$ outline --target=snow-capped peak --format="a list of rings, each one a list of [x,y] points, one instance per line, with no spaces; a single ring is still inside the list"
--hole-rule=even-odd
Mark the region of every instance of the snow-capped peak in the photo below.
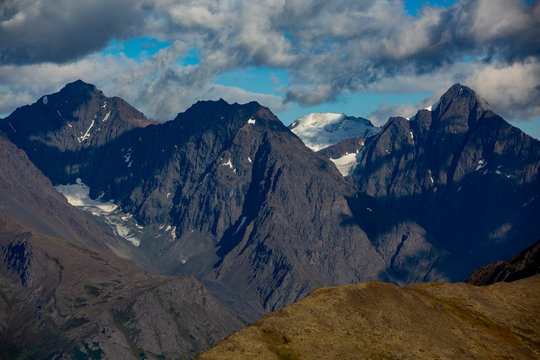
[[[376,134],[380,129],[376,127],[368,120],[363,118],[348,116],[344,114],[328,113],[310,113],[299,118],[290,125],[289,129],[299,137],[304,143],[308,147],[314,151],[318,151],[346,139],[354,137],[365,138]]]

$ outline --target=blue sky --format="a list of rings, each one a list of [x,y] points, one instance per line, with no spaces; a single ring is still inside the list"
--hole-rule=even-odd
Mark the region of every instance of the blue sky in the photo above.
[[[417,109],[431,105],[456,81],[470,86],[489,102],[498,113],[533,136],[540,138],[540,15],[539,1],[521,0],[366,0],[353,2],[346,0],[262,0],[257,2],[214,0],[80,0],[75,3],[68,0],[55,0],[55,4],[31,0],[7,1],[0,25],[0,114],[8,114],[19,106],[33,102],[43,94],[57,91],[66,83],[80,78],[94,84],[109,96],[120,96],[154,119],[169,120],[199,99],[217,99],[221,97],[230,102],[257,101],[271,109],[286,125],[309,112],[338,112],[370,118],[379,125],[393,115],[412,116]]]

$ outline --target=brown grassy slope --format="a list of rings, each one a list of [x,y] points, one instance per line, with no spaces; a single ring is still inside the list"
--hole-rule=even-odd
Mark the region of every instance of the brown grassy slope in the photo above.
[[[340,287],[323,288],[313,292],[306,298],[279,311],[269,314],[253,325],[232,335],[198,357],[200,359],[419,359],[540,359],[540,275],[510,283],[500,283],[484,287],[478,287],[462,283],[420,283],[402,287],[380,282],[368,282]]]

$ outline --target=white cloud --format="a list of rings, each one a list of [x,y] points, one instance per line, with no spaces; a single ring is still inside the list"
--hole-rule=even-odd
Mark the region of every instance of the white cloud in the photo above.
[[[67,83],[79,79],[98,84],[106,84],[117,74],[134,65],[134,62],[124,57],[105,57],[95,54],[67,64],[45,63],[19,66],[13,65],[0,65],[0,90],[2,94],[0,102],[0,114],[9,114],[17,107],[34,102],[44,94],[56,92]],[[114,90],[110,86],[102,90]]]
[[[376,126],[381,126],[385,124],[390,117],[395,117],[399,116],[407,118],[407,119],[415,115],[418,110],[418,107],[411,104],[393,104],[381,103],[375,111],[371,113],[368,117],[372,122]]]
[[[529,120],[533,117],[540,116],[540,63],[539,59],[531,57],[521,62],[517,62],[506,66],[493,64],[476,69],[466,80],[466,84],[475,90],[490,103],[495,110],[508,120]]]
[[[260,66],[288,70],[289,84],[284,86],[287,101],[310,105],[336,100],[342,94],[370,91],[393,93],[408,91],[431,91],[438,95],[453,83],[469,81],[499,103],[499,112],[509,111],[516,116],[519,106],[523,117],[537,114],[537,104],[530,91],[540,82],[537,66],[540,44],[540,1],[528,4],[521,0],[462,0],[449,8],[425,6],[418,18],[405,14],[402,1],[372,0],[259,0],[143,0],[128,4],[103,0],[73,2],[66,0],[5,0],[0,7],[0,59],[6,59],[0,67],[0,78],[6,99],[0,105],[4,112],[13,103],[42,95],[44,90],[60,88],[65,82],[78,78],[94,83],[108,93],[124,97],[151,117],[169,118],[186,107],[186,102],[211,90],[225,92],[219,87],[212,87],[213,77],[228,71]],[[173,44],[140,65],[120,57],[101,58],[95,53],[111,40],[135,35],[155,37]],[[178,59],[195,47],[201,60],[194,66],[182,66]],[[499,89],[506,85],[515,98],[491,95],[485,84],[494,81]],[[510,73],[518,76],[528,71],[525,81],[509,83]],[[279,108],[280,102],[265,96],[266,101]],[[229,93],[242,98],[244,93],[230,89]],[[23,62],[35,65],[19,65]]]

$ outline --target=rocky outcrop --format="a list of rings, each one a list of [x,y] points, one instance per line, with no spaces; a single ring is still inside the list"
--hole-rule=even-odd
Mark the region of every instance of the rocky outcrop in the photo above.
[[[466,282],[475,285],[487,285],[502,281],[509,282],[532,276],[540,273],[540,240],[517,255],[505,261],[501,261],[482,267],[470,275]]]
[[[319,154],[326,157],[330,159],[337,159],[347,154],[356,153],[363,147],[365,140],[357,137],[353,137],[341,141],[335,144],[318,151]]]

